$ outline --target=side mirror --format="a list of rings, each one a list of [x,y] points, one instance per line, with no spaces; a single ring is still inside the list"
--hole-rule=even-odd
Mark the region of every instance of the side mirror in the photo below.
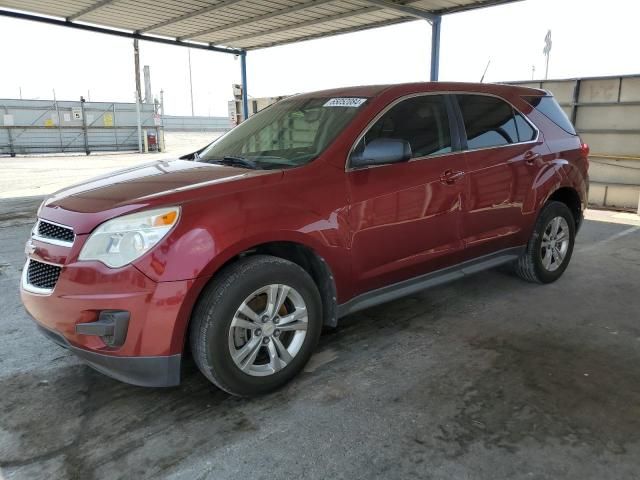
[[[350,167],[357,168],[373,165],[377,165],[397,163],[409,160],[412,155],[411,147],[408,141],[399,139],[383,138],[379,138],[368,143],[362,152],[352,154],[350,158]]]

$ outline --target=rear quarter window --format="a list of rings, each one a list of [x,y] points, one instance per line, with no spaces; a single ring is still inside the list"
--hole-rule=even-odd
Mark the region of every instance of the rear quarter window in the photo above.
[[[516,124],[517,128],[520,142],[527,142],[535,140],[537,136],[537,133],[531,125],[519,113],[515,113]]]
[[[543,96],[541,97],[525,97],[523,98],[538,111],[548,118],[557,125],[571,135],[577,135],[575,128],[567,116],[553,96]]]

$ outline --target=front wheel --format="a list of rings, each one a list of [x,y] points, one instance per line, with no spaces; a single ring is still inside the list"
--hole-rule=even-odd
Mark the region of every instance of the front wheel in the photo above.
[[[522,278],[528,281],[538,283],[550,283],[555,281],[564,273],[570,261],[574,246],[576,230],[576,224],[572,212],[564,203],[552,201],[543,208],[536,223],[533,234],[528,243],[526,250],[516,262],[515,267],[516,273]]]
[[[313,352],[321,332],[322,324],[321,301],[317,288],[308,273],[296,264],[280,258],[262,255],[244,258],[226,268],[204,291],[194,311],[190,332],[190,340],[195,362],[206,377],[222,389],[234,395],[251,396],[269,392],[283,385],[300,372]]]

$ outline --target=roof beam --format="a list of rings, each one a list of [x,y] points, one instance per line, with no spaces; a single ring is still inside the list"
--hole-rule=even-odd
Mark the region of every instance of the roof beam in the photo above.
[[[216,41],[217,44],[228,45],[240,41],[262,37],[291,30],[294,30],[317,25],[355,16],[376,12],[382,10],[380,7],[372,6],[346,12],[330,16],[285,26],[269,30],[266,30],[240,36]]]
[[[224,44],[235,41],[244,40],[250,38],[262,36],[272,33],[279,33],[283,31],[311,26],[315,24],[327,22],[388,9],[410,16],[431,21],[437,16],[425,11],[417,9],[409,5],[394,4],[386,0],[358,0],[364,3],[372,4],[372,6],[359,9],[323,18],[286,26],[268,31],[258,32],[237,37],[216,40],[215,44]],[[242,21],[232,23],[194,33],[184,37],[179,38],[179,40],[194,39],[201,36],[231,29],[240,26],[244,26],[251,23],[257,22],[296,11],[309,8],[331,2],[336,0],[312,0],[312,1],[252,18]]]
[[[484,8],[503,5],[511,3],[520,2],[524,0],[481,0],[480,2],[452,7],[439,10],[437,14],[444,15],[457,13]]]
[[[360,0],[363,2],[368,4],[375,5],[387,10],[393,10],[399,12],[421,19],[425,19],[431,21],[437,16],[431,13],[421,9],[416,8],[406,4],[393,3],[392,1],[388,0]]]
[[[302,10],[312,8],[324,4],[329,3],[336,0],[312,0],[303,3],[258,16],[253,17],[232,23],[211,28],[199,31],[180,38],[178,39],[181,40],[194,39],[201,36],[217,32],[231,29],[239,26],[243,26],[262,21],[275,17],[288,14]]]
[[[176,23],[195,17],[209,13],[240,2],[242,0],[224,0],[216,4],[191,12],[178,16],[169,19],[144,28],[140,30],[140,33],[149,32]]]
[[[108,5],[118,0],[101,0],[88,7],[66,18],[67,21],[72,21],[77,19],[93,11]]]
[[[0,16],[18,19],[34,21],[53,25],[73,28],[81,30],[141,40],[170,45],[227,53],[235,55],[242,55],[245,50],[188,42],[183,42],[177,39],[159,37],[147,35],[143,35],[137,32],[118,30],[81,23],[72,22],[61,19],[30,14],[7,10],[0,8]]]
[[[365,25],[358,25],[351,27],[343,28],[332,32],[331,35],[334,36],[350,33],[364,31],[368,30],[372,28],[376,28],[394,25],[406,22],[407,18],[405,17],[399,17],[397,18]],[[315,33],[301,37],[290,39],[274,41],[268,41],[245,48],[245,50],[250,51],[276,46],[296,43],[321,38],[326,38],[327,35],[323,33]]]

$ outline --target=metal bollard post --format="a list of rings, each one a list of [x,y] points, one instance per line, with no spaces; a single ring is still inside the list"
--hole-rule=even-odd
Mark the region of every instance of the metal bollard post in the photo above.
[[[85,107],[85,102],[83,97],[81,97],[80,103],[81,107],[82,117],[82,125],[84,140],[85,151],[86,155],[89,155],[90,153],[88,142],[87,124],[86,120]]]
[[[137,123],[138,143],[138,147],[139,153],[143,153],[142,136],[141,120],[140,107],[140,103],[137,94],[136,95],[136,107]]]

